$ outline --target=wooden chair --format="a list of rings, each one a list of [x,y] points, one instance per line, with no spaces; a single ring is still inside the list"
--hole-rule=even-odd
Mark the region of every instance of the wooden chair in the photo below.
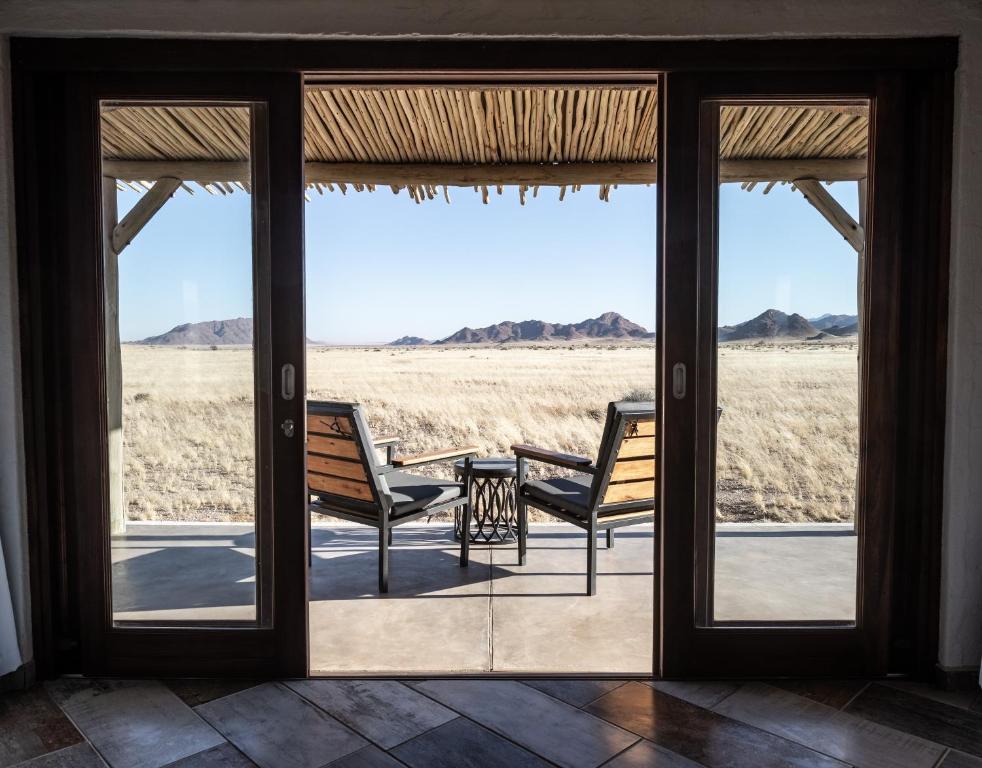
[[[614,528],[655,520],[655,415],[653,402],[611,402],[608,407],[606,422],[596,465],[590,458],[559,453],[525,445],[512,445],[517,463],[517,509],[519,529],[519,564],[525,565],[528,526],[527,507],[533,507],[587,531],[587,595],[596,594],[597,533],[605,530],[608,549],[614,545]],[[578,471],[576,475],[543,480],[525,480],[528,459]]]
[[[467,520],[470,516],[469,487],[470,473],[465,471],[464,482],[438,480],[401,471],[405,468],[462,458],[469,460],[477,452],[475,447],[433,452],[409,457],[394,457],[391,450],[399,438],[383,438],[374,442],[359,405],[351,403],[307,401],[307,480],[311,511],[374,527],[379,530],[379,592],[388,592],[389,548],[394,527],[442,511],[462,507]],[[386,463],[379,463],[377,449],[383,447],[387,450]]]

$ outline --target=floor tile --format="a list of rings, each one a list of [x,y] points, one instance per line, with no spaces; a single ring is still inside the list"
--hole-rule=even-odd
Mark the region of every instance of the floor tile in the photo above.
[[[422,733],[458,717],[455,713],[414,690],[396,681],[372,680],[303,680],[286,683],[290,688],[379,746],[389,749]]]
[[[52,700],[45,688],[39,685],[24,691],[9,692],[0,695],[0,768],[4,768],[40,755],[67,747],[83,740],[82,736]]]
[[[713,709],[720,713],[831,755],[860,768],[932,768],[945,750],[941,746],[841,711],[765,684],[750,682]]]
[[[227,743],[183,759],[166,768],[254,768],[256,765],[231,744]]]
[[[317,768],[368,745],[364,739],[281,684],[267,683],[199,706],[195,710],[261,768]]]
[[[844,768],[845,764],[798,744],[707,710],[639,683],[628,683],[588,706],[585,710],[630,730],[667,749],[711,768]]]
[[[518,675],[541,672],[627,675],[650,674],[653,668],[653,529],[651,524],[618,529],[615,547],[609,551],[601,544],[598,550],[598,584],[596,596],[586,596],[586,534],[570,525],[535,525],[529,536],[527,565],[517,566],[515,547],[495,547],[492,553],[493,579],[491,587],[493,597],[492,638],[494,671]]]
[[[114,768],[157,768],[223,743],[224,739],[160,682],[144,681],[62,679],[48,684],[53,698],[109,764]]]
[[[374,745],[370,745],[330,763],[328,768],[403,768],[403,764]]]
[[[604,768],[701,768],[700,764],[646,740],[642,740],[604,765]]]
[[[530,679],[521,681],[525,684],[576,707],[582,707],[609,692],[624,684],[625,681],[607,680],[592,680]]]
[[[950,750],[938,768],[982,768],[982,758],[980,758],[962,753],[955,750]]]
[[[529,752],[464,718],[459,718],[410,741],[393,750],[393,755],[412,768],[547,768],[547,763]]]
[[[195,707],[201,704],[241,691],[259,684],[259,680],[211,679],[176,679],[162,681],[170,689],[190,707]]]
[[[671,681],[659,680],[646,683],[657,690],[701,707],[711,708],[738,689],[740,684],[728,682],[698,681]]]
[[[946,690],[928,683],[903,679],[888,679],[879,681],[879,684],[938,701],[948,704],[978,711],[982,711],[982,690]]]
[[[638,740],[636,736],[519,682],[507,680],[438,680],[417,684],[417,689],[559,766],[574,768],[598,766]]]
[[[390,559],[389,593],[381,596],[377,590],[377,530],[361,526],[312,527],[314,556],[311,570],[310,633],[310,665],[313,673],[360,673],[427,674],[485,672],[491,669],[490,630],[490,555],[487,547],[473,547],[468,568],[459,568],[458,547],[450,538],[450,525],[399,525],[395,530]]]
[[[38,757],[23,763],[18,763],[18,768],[106,768],[106,764],[91,746],[85,741],[72,746]]]
[[[982,756],[982,714],[881,685],[872,684],[847,707],[846,711],[876,722],[956,749],[977,756]]]
[[[869,684],[866,680],[793,680],[789,679],[772,682],[774,686],[840,710]]]

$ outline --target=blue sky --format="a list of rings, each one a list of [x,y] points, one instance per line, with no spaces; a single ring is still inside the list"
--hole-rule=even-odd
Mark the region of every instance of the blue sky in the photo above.
[[[505,320],[541,319],[565,324],[613,310],[653,330],[655,323],[655,186],[613,189],[609,204],[599,200],[595,188],[586,188],[558,203],[558,189],[543,189],[522,208],[515,188],[493,195],[486,207],[471,189],[451,189],[452,205],[436,200],[417,205],[405,195],[388,192],[313,195],[306,207],[307,336],[332,343],[376,343],[407,334],[439,339],[466,325],[477,327]],[[250,197],[242,192],[223,197],[199,192],[193,197],[181,192],[168,202],[120,257],[120,338],[133,341],[166,331],[181,323],[251,315]],[[720,282],[719,315],[721,324],[739,323],[771,307],[808,316],[855,312],[856,254],[790,186],[777,186],[766,196],[724,184],[720,204]],[[839,183],[828,188],[854,217],[857,209],[855,183]],[[118,193],[121,217],[137,200],[135,192]]]

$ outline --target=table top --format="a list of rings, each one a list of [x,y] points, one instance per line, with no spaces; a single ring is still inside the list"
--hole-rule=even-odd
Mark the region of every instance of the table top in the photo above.
[[[472,460],[472,474],[476,477],[514,477],[516,473],[516,462],[515,458],[493,457],[487,458],[477,458]],[[461,459],[454,463],[455,471],[459,476],[464,470],[465,460]]]

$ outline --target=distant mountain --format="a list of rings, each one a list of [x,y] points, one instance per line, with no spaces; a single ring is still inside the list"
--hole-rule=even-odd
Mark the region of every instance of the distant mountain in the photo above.
[[[483,328],[474,329],[466,327],[433,344],[454,344],[524,342],[567,341],[582,339],[653,339],[654,335],[641,326],[628,320],[616,312],[607,312],[596,318],[592,318],[573,324],[558,324],[535,320],[529,320],[518,322],[506,321]]]
[[[819,330],[806,319],[797,313],[787,314],[775,309],[769,309],[756,317],[735,326],[723,326],[718,329],[718,340],[723,341],[731,341],[757,339],[790,338],[805,339],[819,335]]]
[[[809,318],[809,322],[818,330],[822,331],[833,328],[846,328],[856,325],[858,321],[857,315],[831,314],[827,313],[815,318]]]
[[[253,341],[253,323],[251,318],[233,318],[235,319],[208,321],[179,325],[160,335],[149,337],[135,343],[150,345],[251,345]]]
[[[146,345],[203,346],[232,345],[253,345],[253,322],[251,318],[235,318],[223,320],[205,321],[197,323],[188,323],[176,326],[166,333],[146,338],[132,343]],[[307,338],[306,344],[316,344],[320,343]]]
[[[389,343],[390,346],[409,346],[428,345],[433,342],[418,336],[404,336]]]

